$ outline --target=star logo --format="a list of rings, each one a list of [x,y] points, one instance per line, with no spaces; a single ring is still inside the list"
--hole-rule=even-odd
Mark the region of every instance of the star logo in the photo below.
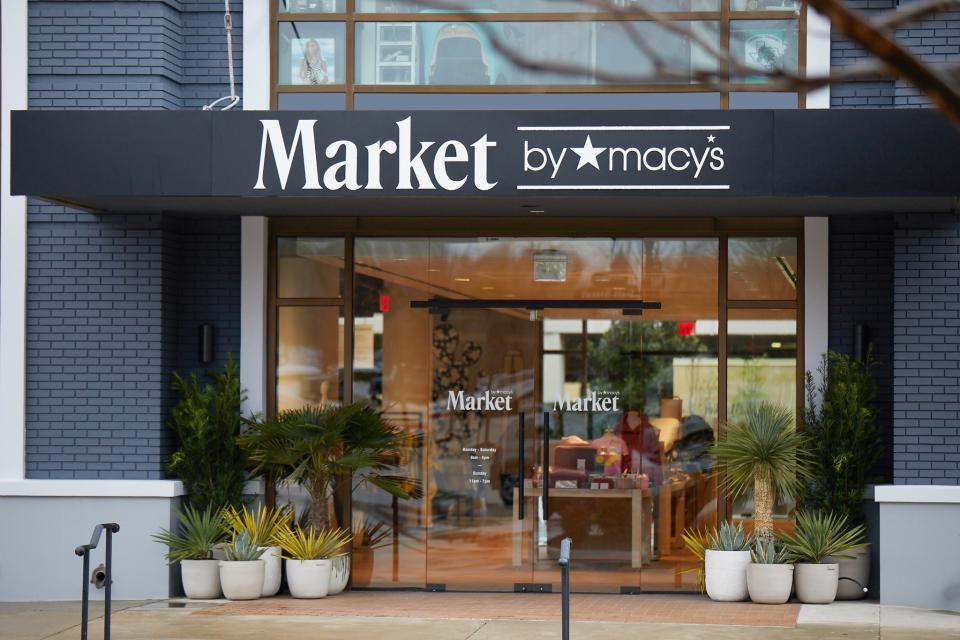
[[[607,149],[603,147],[594,147],[589,134],[586,139],[583,147],[571,147],[570,149],[579,156],[577,170],[579,170],[588,164],[599,170],[600,168],[598,160],[599,155]]]
[[[707,138],[708,143],[714,143],[715,141],[715,136],[713,135],[709,135]]]

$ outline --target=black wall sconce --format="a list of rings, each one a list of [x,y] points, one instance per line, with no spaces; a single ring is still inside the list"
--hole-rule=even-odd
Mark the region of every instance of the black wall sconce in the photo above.
[[[870,338],[868,325],[862,324],[855,324],[853,328],[853,356],[856,361],[865,361],[870,345]]]
[[[199,326],[198,355],[199,359],[202,364],[209,364],[213,362],[214,358],[215,332],[214,326],[210,324],[203,324]]]

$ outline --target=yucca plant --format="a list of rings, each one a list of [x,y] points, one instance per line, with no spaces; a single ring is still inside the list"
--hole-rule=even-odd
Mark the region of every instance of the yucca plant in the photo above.
[[[752,545],[754,540],[753,536],[745,531],[742,522],[738,522],[736,526],[728,522],[722,522],[719,527],[709,534],[707,538],[707,548],[712,550],[721,551],[742,551],[749,550]]]
[[[227,561],[252,561],[259,560],[263,553],[260,548],[253,540],[249,533],[243,531],[233,537],[232,542],[224,547],[225,557]]]
[[[723,471],[723,487],[733,498],[753,490],[755,534],[759,540],[768,541],[774,539],[773,510],[777,496],[793,499],[803,493],[812,458],[805,448],[806,437],[795,429],[793,413],[782,407],[767,402],[746,409],[743,421],[728,425],[720,440],[712,449]]]
[[[317,530],[313,528],[305,529],[284,526],[277,534],[277,541],[283,550],[282,558],[287,559],[306,560],[327,559],[346,554],[351,539],[350,532],[345,529]]]
[[[821,564],[829,556],[852,559],[847,553],[865,547],[864,525],[849,527],[847,516],[838,513],[820,512],[799,512],[796,516],[795,530],[792,534],[781,532],[779,536],[785,548],[799,561]]]
[[[793,562],[792,554],[779,540],[756,540],[754,547],[751,551],[751,559],[754,564],[789,564]]]
[[[225,538],[226,523],[222,515],[222,509],[210,505],[202,511],[188,505],[181,510],[175,510],[179,526],[176,532],[163,529],[151,537],[156,541],[169,547],[166,556],[170,565],[185,560],[202,560],[212,558],[212,549]]]
[[[712,534],[709,530],[697,528],[696,529],[688,528],[681,533],[681,538],[687,549],[697,558],[698,562],[697,566],[682,570],[681,573],[696,572],[697,578],[697,586],[700,593],[705,593],[706,589],[704,565],[705,555]]]
[[[271,508],[261,505],[254,511],[249,510],[245,504],[240,510],[230,506],[224,510],[223,517],[234,536],[244,532],[256,546],[265,547],[274,545],[277,532],[292,520],[292,512],[289,507]]]

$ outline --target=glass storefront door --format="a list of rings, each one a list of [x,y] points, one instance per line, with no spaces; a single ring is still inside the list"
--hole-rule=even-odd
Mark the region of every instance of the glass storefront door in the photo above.
[[[562,537],[574,538],[573,588],[578,591],[612,592],[693,587],[696,577],[685,570],[695,565],[679,540],[684,528],[715,523],[716,489],[706,451],[717,428],[718,241],[714,239],[432,239],[356,239],[355,244],[354,400],[367,399],[421,438],[421,446],[400,461],[405,474],[417,477],[425,487],[423,500],[399,502],[363,486],[354,491],[354,527],[392,532],[375,551],[368,586],[412,586],[452,590],[558,590],[556,559]]]

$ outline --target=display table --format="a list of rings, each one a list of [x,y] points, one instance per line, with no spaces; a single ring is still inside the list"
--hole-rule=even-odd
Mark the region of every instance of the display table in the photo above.
[[[653,508],[653,495],[650,489],[584,489],[550,488],[549,499],[567,500],[572,499],[589,501],[617,499],[630,500],[630,528],[631,568],[641,568],[644,563],[649,563],[653,556],[650,530]],[[538,512],[537,502],[542,495],[542,488],[524,488],[524,497],[527,503],[525,510],[526,516],[524,520],[519,520],[519,488],[513,488],[513,566],[520,566],[523,561],[523,539],[524,527],[527,522],[533,522],[533,540],[538,540],[538,529],[542,524],[537,516]]]

